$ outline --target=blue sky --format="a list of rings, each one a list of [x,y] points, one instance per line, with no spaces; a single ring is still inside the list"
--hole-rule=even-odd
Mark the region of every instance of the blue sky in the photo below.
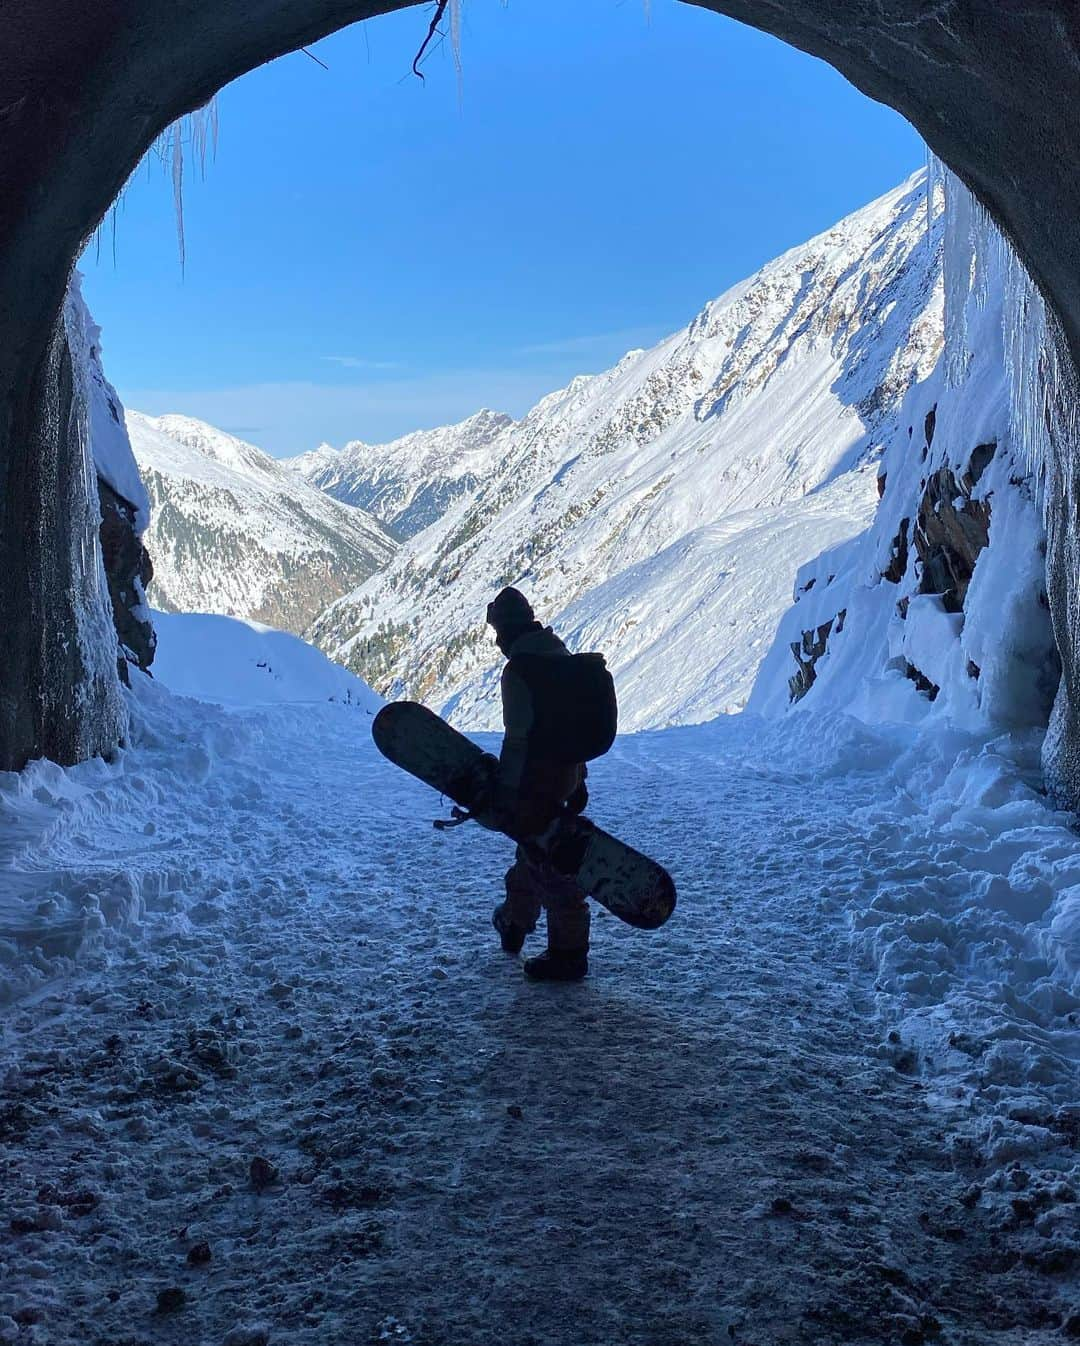
[[[220,93],[220,146],[203,179],[189,164],[185,192],[186,269],[180,270],[168,172],[153,158],[137,172],[117,213],[114,260],[111,226],[82,259],[86,295],[103,333],[106,368],[128,405],[155,414],[178,410],[210,421],[280,455],[353,438],[377,440],[462,418],[485,404],[517,415],[575,374],[605,369],[629,348],[650,344],[686,323],[706,302],[771,258],[895,185],[924,162],[922,141],[894,112],[868,101],[826,65],[750,29],[670,0],[587,0],[465,0],[461,98],[448,46],[431,53],[423,86],[407,72],[430,13],[421,7],[347,29],[313,49],[329,70],[299,52],[252,73]]]

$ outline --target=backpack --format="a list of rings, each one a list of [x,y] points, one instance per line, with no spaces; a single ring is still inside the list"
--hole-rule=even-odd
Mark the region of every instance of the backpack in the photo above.
[[[508,666],[526,682],[533,700],[534,722],[529,735],[530,747],[560,763],[575,765],[603,756],[611,747],[617,732],[617,704],[614,682],[601,653],[585,653],[566,656],[552,656],[529,654],[513,655]]]

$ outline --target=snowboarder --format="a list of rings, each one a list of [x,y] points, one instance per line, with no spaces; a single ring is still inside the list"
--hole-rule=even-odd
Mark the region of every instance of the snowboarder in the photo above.
[[[547,832],[564,813],[581,814],[587,803],[585,758],[593,756],[585,742],[591,738],[608,747],[615,730],[614,690],[600,656],[572,656],[551,628],[540,625],[522,592],[508,586],[488,605],[486,618],[507,661],[500,678],[505,737],[483,805],[476,809],[519,843],[515,863],[505,876],[506,899],[494,911],[493,922],[505,951],[516,955],[535,926],[542,907],[546,911],[548,946],[543,954],[525,961],[524,973],[535,980],[574,981],[587,976],[590,916],[585,894],[573,880],[555,871],[529,842]],[[592,659],[603,672],[598,694],[578,676],[579,661]]]

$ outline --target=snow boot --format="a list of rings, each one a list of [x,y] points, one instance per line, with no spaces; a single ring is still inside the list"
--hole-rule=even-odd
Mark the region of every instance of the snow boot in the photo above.
[[[505,909],[505,904],[500,904],[493,913],[492,924],[499,934],[502,950],[506,953],[515,956],[520,953],[528,933],[523,927],[516,924],[510,919]]]
[[[586,977],[588,970],[587,949],[553,949],[549,947],[544,953],[525,961],[523,968],[525,975],[533,980],[569,982],[578,981]]]

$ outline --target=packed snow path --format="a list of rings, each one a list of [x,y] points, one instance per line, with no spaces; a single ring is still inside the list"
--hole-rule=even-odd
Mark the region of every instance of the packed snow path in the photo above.
[[[436,835],[437,799],[375,756],[365,713],[338,707],[288,707],[231,714],[206,706],[182,736],[168,697],[148,701],[142,746],[117,768],[87,767],[79,781],[42,767],[34,806],[53,820],[38,861],[46,878],[75,863],[151,898],[144,922],[106,942],[74,975],[5,1010],[0,1177],[6,1234],[0,1248],[0,1340],[62,1346],[414,1343],[425,1346],[681,1346],[685,1343],[1025,1342],[1058,1340],[1070,1311],[1074,1193],[1034,1198],[1037,1165],[1012,1169],[1010,1197],[1057,1221],[1052,1235],[981,1196],[955,1155],[956,1118],[935,1105],[910,1049],[891,1045],[852,954],[837,895],[872,891],[882,864],[857,817],[878,781],[859,744],[815,782],[764,765],[745,722],[626,739],[593,773],[594,816],[671,865],[681,902],[667,929],[647,936],[598,914],[592,978],[577,987],[532,986],[499,948],[489,922],[510,844],[474,828]]]

